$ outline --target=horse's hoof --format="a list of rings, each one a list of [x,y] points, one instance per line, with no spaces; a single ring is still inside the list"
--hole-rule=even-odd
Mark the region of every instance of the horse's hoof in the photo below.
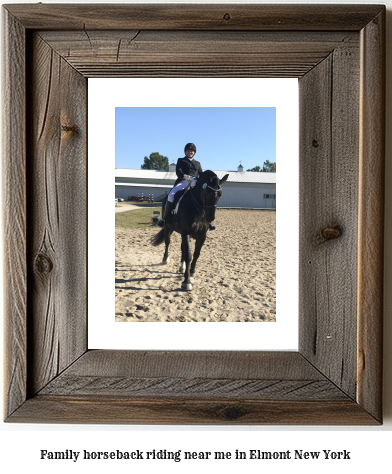
[[[168,264],[170,260],[169,258],[165,259],[165,257],[162,261],[162,264]]]
[[[190,283],[182,283],[181,287],[183,290],[190,291],[192,290],[192,284]]]

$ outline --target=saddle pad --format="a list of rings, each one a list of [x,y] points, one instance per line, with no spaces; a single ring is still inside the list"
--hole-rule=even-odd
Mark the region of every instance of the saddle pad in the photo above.
[[[185,194],[185,192],[179,199],[177,202],[176,206],[175,207],[172,211],[172,214],[177,214],[179,206],[180,203],[182,199]]]
[[[190,188],[190,185],[189,185],[183,190],[181,190],[176,193],[177,196],[177,194],[181,194],[177,201],[176,197],[174,201],[175,206],[173,210],[172,209],[172,214],[177,214],[180,203],[182,199],[186,193]]]

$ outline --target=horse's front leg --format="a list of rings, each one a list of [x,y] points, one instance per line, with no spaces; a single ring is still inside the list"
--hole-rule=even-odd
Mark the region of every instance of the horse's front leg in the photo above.
[[[181,245],[181,261],[180,266],[178,270],[179,273],[184,273],[186,268],[185,256],[184,251],[184,246],[182,242]]]
[[[200,255],[201,249],[206,239],[206,234],[204,234],[196,239],[194,255],[193,256],[192,262],[190,268],[190,277],[194,277],[195,275],[195,270],[197,261]]]
[[[169,225],[165,225],[164,227],[165,245],[165,251],[163,259],[162,264],[166,264],[169,263],[169,251],[170,239],[172,232],[168,226]]]
[[[181,285],[181,288],[188,291],[192,290],[192,286],[190,278],[190,268],[191,254],[189,240],[189,235],[183,234],[182,235],[182,253],[183,257],[181,258],[185,258],[185,262],[186,266],[185,271],[184,280]]]

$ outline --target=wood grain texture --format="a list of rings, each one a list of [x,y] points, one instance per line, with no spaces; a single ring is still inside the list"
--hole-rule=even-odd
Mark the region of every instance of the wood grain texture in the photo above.
[[[185,377],[219,379],[236,378],[247,379],[264,378],[268,379],[277,378],[292,380],[324,380],[324,376],[307,361],[299,352],[274,352],[212,351],[139,351],[92,350],[76,361],[67,371],[67,375],[77,376],[84,375],[88,376],[121,377]]]
[[[256,400],[277,400],[282,401],[295,400],[305,401],[323,400],[334,401],[347,399],[345,394],[329,381],[264,379],[259,378],[253,379],[225,379],[193,378],[188,375],[184,378],[178,377],[166,377],[152,378],[148,376],[144,378],[89,376],[74,376],[62,375],[41,391],[39,395],[86,396],[95,396],[98,391],[103,396],[142,398],[146,397],[157,398],[193,398],[208,399],[219,398],[233,400],[241,399]]]
[[[321,425],[374,425],[378,423],[355,402],[347,398],[341,401],[307,401],[251,400],[245,399],[239,400],[217,399],[212,400],[194,399],[150,399],[142,398],[95,396],[76,397],[68,396],[37,396],[24,404],[8,422],[59,423],[83,423],[87,424],[102,423],[133,424],[170,424],[235,425]]]
[[[284,35],[280,32],[263,32],[139,31],[133,30],[107,31],[85,30],[81,32],[53,31],[41,31],[40,36],[69,63],[86,77],[140,77],[144,75],[192,77],[212,76],[217,77],[247,77],[301,77],[337,47],[344,43],[349,47],[352,42],[355,48],[358,34],[347,32],[340,32],[318,35],[312,32],[294,32]]]
[[[261,352],[244,352],[176,351],[172,352],[160,351],[120,351],[96,350],[85,354],[47,386],[40,391],[40,395],[59,395],[78,396],[93,395],[98,391],[100,395],[142,398],[196,398],[210,399],[217,398],[258,400],[343,400],[347,396],[317,370],[299,353]]]
[[[32,45],[32,69],[30,89],[33,113],[30,118],[31,128],[30,132],[31,142],[28,168],[29,182],[28,192],[29,226],[29,250],[30,308],[31,314],[29,347],[33,362],[30,366],[29,389],[34,394],[86,351],[87,287],[87,217],[86,104],[86,79],[72,68],[35,34],[29,38]]]
[[[204,5],[149,5],[77,4],[56,5],[40,4],[36,5],[22,4],[5,6],[11,13],[18,17],[26,28],[35,29],[48,29],[52,28],[73,30],[94,29],[110,30],[115,29],[210,30],[241,30],[326,31],[336,31],[340,30],[357,31],[365,26],[380,10],[380,5],[338,5],[283,5]]]
[[[382,416],[382,322],[380,315],[383,311],[383,285],[379,283],[383,280],[384,192],[385,118],[385,12],[383,11],[361,31],[361,88],[360,107],[361,127],[360,144],[359,205],[358,288],[358,377],[357,400],[380,420]]]
[[[25,34],[24,29],[19,22],[5,11],[3,18],[4,33],[3,50],[3,108],[2,112],[3,132],[2,157],[2,175],[4,238],[4,297],[6,365],[4,386],[5,390],[4,416],[8,416],[26,400],[27,361],[26,356],[27,335],[26,328],[27,300],[26,225],[26,135],[25,70]]]
[[[301,124],[300,143],[300,243],[300,351],[326,375],[352,397],[356,395],[356,340],[357,302],[354,296],[357,292],[357,274],[358,190],[358,166],[359,130],[357,118],[359,114],[359,51],[342,47],[337,49],[300,81]]]
[[[32,419],[42,422],[122,423],[221,424],[268,424],[272,423],[289,424],[377,424],[375,420],[326,377],[317,370],[299,353],[217,352],[110,351],[104,350],[94,350],[86,353],[24,405],[9,421],[27,422]]]

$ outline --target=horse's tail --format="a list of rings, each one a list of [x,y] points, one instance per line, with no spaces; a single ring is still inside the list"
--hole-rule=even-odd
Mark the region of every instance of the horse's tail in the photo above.
[[[162,228],[155,236],[151,238],[151,242],[153,246],[158,246],[163,243],[165,239],[164,232],[164,228]]]

